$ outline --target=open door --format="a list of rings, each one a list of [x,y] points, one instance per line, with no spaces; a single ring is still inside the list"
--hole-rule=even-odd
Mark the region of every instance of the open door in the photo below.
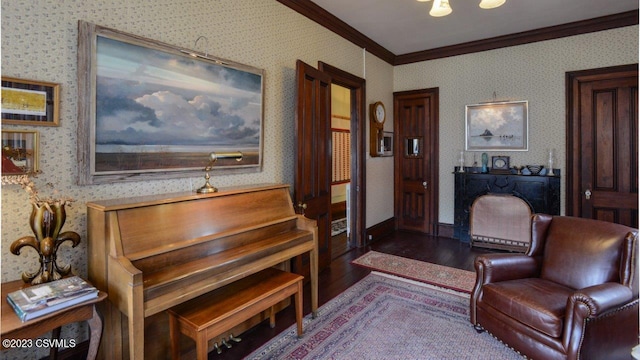
[[[299,213],[303,213],[307,217],[317,221],[318,233],[318,252],[319,270],[327,267],[331,260],[330,248],[331,234],[331,162],[332,151],[331,142],[331,77],[326,74],[299,60],[296,64],[297,93],[296,120],[296,167],[294,197],[294,201]],[[298,257],[293,265],[297,273],[306,274],[308,257]]]

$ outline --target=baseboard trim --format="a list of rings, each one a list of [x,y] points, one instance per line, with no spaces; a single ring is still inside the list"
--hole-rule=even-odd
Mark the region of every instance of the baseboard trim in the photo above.
[[[454,228],[453,224],[439,223],[438,226],[438,237],[454,238]]]
[[[395,230],[395,216],[366,229],[365,238],[365,245],[367,245],[394,232]]]
[[[395,217],[393,217],[388,219],[370,227],[366,229],[365,244],[366,245],[390,234],[396,230],[395,225]],[[454,239],[454,225],[445,223],[439,223],[437,227],[437,236],[447,238]]]

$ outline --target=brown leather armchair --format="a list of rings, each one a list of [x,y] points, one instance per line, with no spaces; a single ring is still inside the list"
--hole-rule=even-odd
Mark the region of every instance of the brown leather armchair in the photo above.
[[[521,354],[533,359],[630,359],[632,347],[638,344],[639,316],[637,251],[638,247],[638,230],[626,226],[602,221],[572,217],[544,215],[533,215],[531,246],[525,254],[492,253],[478,256],[475,261],[477,279],[470,301],[470,320],[479,331],[486,330]]]

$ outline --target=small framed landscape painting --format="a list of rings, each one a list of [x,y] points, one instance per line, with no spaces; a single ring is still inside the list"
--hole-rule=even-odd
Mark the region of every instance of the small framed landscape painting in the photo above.
[[[499,102],[470,105],[466,105],[466,117],[465,126],[466,136],[466,151],[528,151],[528,101],[512,101],[510,102]]]
[[[1,131],[2,139],[2,166],[1,171],[3,176],[8,175],[21,175],[37,173],[39,169],[38,157],[39,146],[38,131],[14,130],[3,130]]]
[[[1,94],[2,110],[2,124],[23,125],[48,126],[59,126],[59,84],[54,83],[20,79],[3,76],[1,80],[2,84]]]

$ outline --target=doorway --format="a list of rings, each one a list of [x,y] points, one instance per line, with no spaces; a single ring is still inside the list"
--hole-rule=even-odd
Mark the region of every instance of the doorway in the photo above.
[[[343,194],[346,200],[345,205],[346,232],[337,244],[335,251],[332,247],[332,254],[338,256],[346,250],[356,247],[361,247],[365,245],[365,174],[365,142],[366,138],[365,115],[365,80],[328,64],[319,61],[318,67],[322,72],[331,76],[332,101],[337,100],[342,103],[336,109],[342,117],[349,118],[348,123],[343,123],[342,127],[349,129],[348,141],[349,157],[335,163],[345,167],[345,161],[349,162],[348,166],[349,180],[348,186],[342,189],[336,188],[335,195],[339,198]],[[334,97],[334,88],[337,92]],[[334,107],[332,102],[332,112]]]
[[[439,119],[438,113],[439,103],[439,88],[426,89],[400,92],[394,93],[394,128],[396,135],[394,175],[395,191],[395,203],[394,208],[396,223],[396,229],[420,232],[431,235],[437,235],[438,226],[438,189]]]
[[[335,84],[347,89],[349,101],[349,159],[349,190],[345,195],[345,214],[347,226],[350,230],[345,243],[349,247],[364,247],[365,219],[365,161],[364,143],[366,134],[364,125],[365,113],[364,101],[365,97],[365,80],[320,61],[317,69],[299,60],[296,65],[297,88],[296,125],[296,173],[294,199],[297,208],[308,217],[316,220],[318,225],[319,270],[329,266],[332,257],[331,226],[332,211],[331,206],[332,164],[331,97],[331,86]],[[304,269],[304,258],[299,258],[294,264],[295,268]]]
[[[351,183],[351,145],[351,102],[350,89],[336,84],[331,84],[331,99],[332,167],[331,200],[331,246],[332,260],[348,251],[353,247],[353,242],[348,240],[351,232],[348,219],[351,212],[349,195]]]

